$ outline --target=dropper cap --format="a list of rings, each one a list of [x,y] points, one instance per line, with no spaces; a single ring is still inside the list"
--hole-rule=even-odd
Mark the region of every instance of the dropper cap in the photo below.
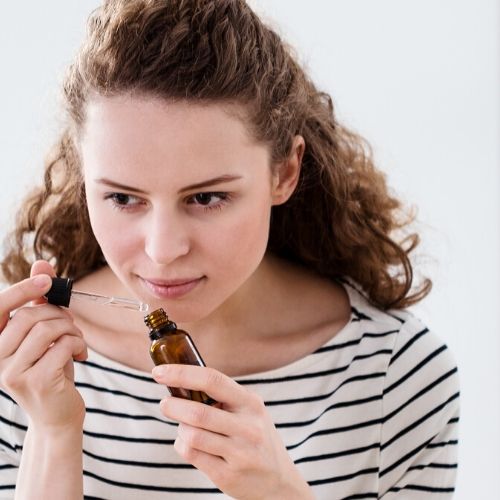
[[[54,277],[52,279],[52,286],[45,296],[50,304],[61,306],[68,307],[70,302],[73,283],[73,279],[70,278]]]

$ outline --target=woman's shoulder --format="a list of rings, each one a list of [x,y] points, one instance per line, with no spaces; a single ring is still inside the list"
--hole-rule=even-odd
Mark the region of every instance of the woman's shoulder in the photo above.
[[[418,339],[423,338],[422,342],[416,346],[417,350],[421,345],[443,344],[438,335],[411,311],[407,309],[382,309],[371,302],[366,292],[357,284],[357,283],[343,277],[339,282],[344,288],[348,296],[351,310],[351,322],[362,322],[364,329],[388,329],[396,334],[393,338],[395,350],[401,342],[406,342],[412,339],[412,343],[416,343]],[[404,348],[409,350],[410,344]]]
[[[385,348],[389,355],[387,359],[384,395],[395,394],[401,389],[423,390],[426,383],[431,384],[445,376],[453,386],[457,387],[457,368],[455,359],[449,348],[440,336],[432,330],[412,312],[407,310],[382,310],[371,304],[366,295],[355,283],[343,279],[342,283],[348,294],[351,307],[351,328],[353,323],[358,325],[353,334],[361,339],[379,339],[381,347]]]

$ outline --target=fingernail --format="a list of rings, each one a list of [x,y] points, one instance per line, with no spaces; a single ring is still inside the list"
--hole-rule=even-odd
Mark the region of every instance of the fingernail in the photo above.
[[[162,367],[158,366],[155,366],[152,370],[152,376],[155,377],[159,377],[161,376],[163,372]]]
[[[48,285],[52,283],[51,277],[47,275],[43,274],[42,275],[38,275],[33,278],[33,284],[38,287],[43,289],[47,287]]]

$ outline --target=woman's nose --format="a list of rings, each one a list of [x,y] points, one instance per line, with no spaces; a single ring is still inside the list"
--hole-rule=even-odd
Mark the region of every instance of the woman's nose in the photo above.
[[[165,265],[171,263],[180,257],[187,255],[190,250],[190,241],[186,225],[180,220],[174,217],[153,217],[151,223],[147,228],[147,232],[145,238],[145,252],[154,263]]]

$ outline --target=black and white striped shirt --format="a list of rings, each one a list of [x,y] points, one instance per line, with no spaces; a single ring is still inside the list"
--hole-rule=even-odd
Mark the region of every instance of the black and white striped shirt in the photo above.
[[[240,377],[236,380],[261,395],[292,458],[318,499],[405,498],[450,498],[454,489],[456,469],[459,398],[457,371],[453,358],[440,340],[407,311],[383,312],[373,307],[351,286],[346,284],[352,311],[350,322],[326,344],[311,354],[286,366],[263,373]],[[178,456],[173,448],[177,424],[161,416],[158,405],[167,390],[153,381],[150,374],[129,368],[90,350],[88,361],[75,364],[76,384],[86,402],[87,413],[84,425],[84,498],[132,500],[145,497],[149,500],[195,498],[204,499],[225,497],[209,479]],[[6,393],[0,391],[0,498],[13,498],[17,471],[21,456],[27,421],[22,411]]]

